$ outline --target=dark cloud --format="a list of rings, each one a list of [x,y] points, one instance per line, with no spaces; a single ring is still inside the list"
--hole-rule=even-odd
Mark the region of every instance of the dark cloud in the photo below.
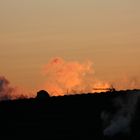
[[[10,99],[12,92],[14,92],[14,87],[13,89],[10,85],[10,83],[4,76],[0,76],[0,100],[5,100]]]

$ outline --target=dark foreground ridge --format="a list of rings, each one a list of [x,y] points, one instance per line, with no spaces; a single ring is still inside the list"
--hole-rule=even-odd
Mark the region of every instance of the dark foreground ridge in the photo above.
[[[139,98],[140,90],[122,91],[116,92],[118,91],[96,94],[88,94],[74,95],[55,97],[50,97],[48,93],[42,90],[43,91],[38,92],[36,98],[26,99],[22,99],[10,101],[4,101],[0,102],[0,139],[3,140],[11,139],[20,140],[22,139],[26,140],[30,139],[31,140],[37,139],[39,140],[43,139],[48,140],[60,140],[74,139],[78,140],[82,139],[87,140],[124,140],[140,140],[140,103]]]

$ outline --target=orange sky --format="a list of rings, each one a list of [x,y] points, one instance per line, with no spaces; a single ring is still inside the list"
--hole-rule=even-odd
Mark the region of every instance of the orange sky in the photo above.
[[[140,79],[140,26],[140,1],[136,0],[115,0],[117,1],[109,0],[23,0],[1,0],[0,3],[0,74],[5,76],[14,84],[33,88],[42,83],[44,79],[41,73],[42,68],[51,58],[59,56],[67,60],[76,60],[81,61],[89,59],[94,62],[95,73],[98,78],[105,80],[119,79],[121,76]]]

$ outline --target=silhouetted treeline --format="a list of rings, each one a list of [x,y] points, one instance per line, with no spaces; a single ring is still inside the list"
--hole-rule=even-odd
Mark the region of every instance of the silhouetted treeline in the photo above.
[[[130,140],[139,140],[140,136],[140,113],[139,111],[140,107],[139,96],[140,90],[126,91],[118,91],[103,93],[91,94],[71,95],[55,97],[50,97],[48,93],[42,90],[38,92],[36,98],[27,99],[23,99],[3,101],[0,102],[0,139],[40,139],[38,140],[45,139],[47,140],[52,139],[77,139],[77,140],[81,139],[90,140],[88,139],[111,140],[117,139]]]

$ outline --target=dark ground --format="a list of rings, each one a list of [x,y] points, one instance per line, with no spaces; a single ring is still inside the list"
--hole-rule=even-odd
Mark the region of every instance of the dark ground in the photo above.
[[[112,92],[96,94],[87,94],[75,95],[59,97],[50,97],[44,98],[38,97],[34,99],[22,99],[11,101],[4,101],[0,102],[0,140],[15,139],[19,140],[23,139],[25,140],[32,139],[32,140],[36,139],[41,140],[41,139],[50,140],[56,140],[60,139],[61,140],[74,139],[81,140],[79,139],[90,140],[117,140],[115,139],[124,140],[140,140],[140,102],[138,101],[135,107],[134,115],[133,116],[130,125],[131,130],[126,133],[119,132],[113,136],[104,136],[103,132],[106,126],[103,124],[103,120],[101,117],[102,112],[106,111],[113,115],[118,109],[115,104],[115,99],[123,99],[125,103],[125,98],[130,98],[134,96],[133,91],[121,91],[119,92]],[[140,93],[138,90],[135,94]]]

